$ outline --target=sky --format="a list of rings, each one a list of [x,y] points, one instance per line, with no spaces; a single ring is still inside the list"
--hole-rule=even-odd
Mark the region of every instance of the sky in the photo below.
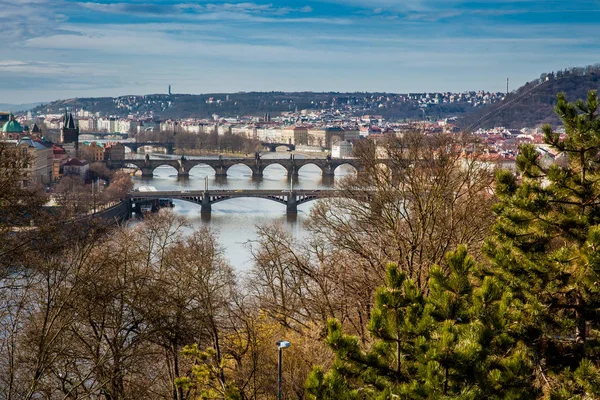
[[[508,76],[511,90],[536,78],[542,73],[600,62],[600,0],[509,0],[503,1],[417,0],[132,0],[0,0],[0,103],[16,104],[82,97],[166,93],[170,83],[173,93],[198,93],[253,91],[377,91],[393,93],[478,90],[505,91]]]

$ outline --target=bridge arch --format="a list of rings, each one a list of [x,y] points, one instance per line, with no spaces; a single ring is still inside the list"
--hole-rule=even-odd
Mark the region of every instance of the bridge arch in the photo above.
[[[155,174],[156,170],[162,167],[163,169],[167,169],[163,167],[169,167],[171,171],[172,169],[175,175],[179,173],[179,166],[176,166],[172,163],[166,161],[163,163],[161,163],[153,166],[152,170],[152,174]],[[168,175],[172,175],[171,173]]]
[[[314,173],[318,171],[321,175],[322,173],[322,167],[315,163],[309,162],[311,163],[306,163],[298,167],[298,172],[299,174],[302,170],[304,174],[305,173],[309,172],[314,169]]]
[[[197,172],[202,169],[206,168],[210,170],[212,170],[212,174],[213,176],[216,172],[215,168],[209,164],[207,163],[200,162],[189,168],[188,172],[191,173],[195,168],[196,172]]]
[[[227,167],[226,172],[228,176],[237,171],[239,174],[252,176],[254,173],[253,168],[247,163],[241,162],[237,162],[232,164]]]
[[[270,152],[276,152],[278,148],[285,147],[287,151],[291,151],[295,150],[295,145],[290,143],[277,143],[265,142],[261,142],[261,144],[264,148],[268,148]]]
[[[146,146],[149,146],[155,149],[163,149],[165,154],[169,154],[170,150],[169,147],[159,144],[153,145],[155,144],[148,144],[144,146],[139,146],[143,148]]]
[[[137,144],[133,143],[124,142],[122,143],[125,148],[130,150],[130,152],[136,154],[139,147]],[[128,151],[126,150],[125,150],[126,152]]]
[[[286,144],[279,144],[274,147],[275,151],[276,152],[282,150],[287,151],[291,151],[296,148],[292,145]]]
[[[336,176],[343,175],[356,174],[360,171],[359,170],[357,166],[351,163],[347,162],[337,165],[334,171]],[[351,172],[345,171],[344,170],[346,169],[351,170]]]
[[[273,172],[280,171],[282,175],[286,175],[288,173],[287,169],[282,163],[274,162],[267,165],[263,168],[263,172],[268,170]]]
[[[135,163],[128,162],[124,162],[124,163],[120,165],[118,169],[121,170],[126,170],[130,169],[134,170],[134,176],[138,171],[142,171],[141,170],[140,166]]]
[[[155,143],[147,142],[149,143],[126,142],[121,142],[121,144],[132,152],[137,154],[140,148],[144,148],[146,146],[150,146],[156,149],[163,149],[166,154],[170,154],[173,148],[171,144]]]

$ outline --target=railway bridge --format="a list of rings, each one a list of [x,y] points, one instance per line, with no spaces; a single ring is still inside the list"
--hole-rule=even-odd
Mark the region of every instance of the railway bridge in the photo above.
[[[298,205],[311,201],[323,198],[336,197],[343,195],[343,191],[337,190],[244,190],[215,190],[193,191],[166,191],[132,192],[128,194],[127,199],[131,211],[141,212],[141,205],[157,201],[160,199],[177,199],[195,203],[201,205],[201,214],[211,214],[212,204],[235,198],[253,197],[266,199],[277,202],[286,206],[286,212],[289,214],[296,214]]]

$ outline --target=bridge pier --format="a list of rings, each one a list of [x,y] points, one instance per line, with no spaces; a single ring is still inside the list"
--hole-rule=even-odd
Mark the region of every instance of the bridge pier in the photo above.
[[[225,167],[221,165],[222,166],[215,167],[215,171],[216,171],[215,175],[218,177],[227,177],[227,174],[228,168]]]
[[[131,199],[127,198],[125,200],[127,203],[127,220],[131,219],[133,215],[133,209],[134,205]]]
[[[210,195],[208,191],[205,191],[203,194],[201,204],[201,214],[210,214],[211,212],[211,208]]]
[[[151,167],[142,167],[140,168],[142,172],[142,177],[153,177],[153,168]]]
[[[292,167],[287,169],[287,176],[290,177],[297,177],[299,176],[298,169],[294,164]]]
[[[286,213],[289,214],[297,214],[297,200],[296,191],[293,191],[289,193],[286,205]]]
[[[257,166],[250,169],[252,169],[252,178],[262,178],[263,176],[264,167]]]
[[[188,178],[189,176],[189,171],[182,167],[178,171],[178,178]]]
[[[335,182],[334,177],[333,175],[322,175],[321,179],[321,183],[325,186],[328,186],[333,187]]]
[[[334,168],[333,168],[329,165],[328,165],[320,169],[322,169],[322,176],[326,177],[325,176],[333,178],[335,175]]]

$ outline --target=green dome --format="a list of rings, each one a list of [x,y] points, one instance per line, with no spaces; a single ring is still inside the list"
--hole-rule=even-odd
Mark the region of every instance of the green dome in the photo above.
[[[18,121],[14,120],[14,116],[11,114],[9,117],[9,121],[5,123],[3,127],[2,128],[2,133],[22,133],[23,129],[21,125]]]

